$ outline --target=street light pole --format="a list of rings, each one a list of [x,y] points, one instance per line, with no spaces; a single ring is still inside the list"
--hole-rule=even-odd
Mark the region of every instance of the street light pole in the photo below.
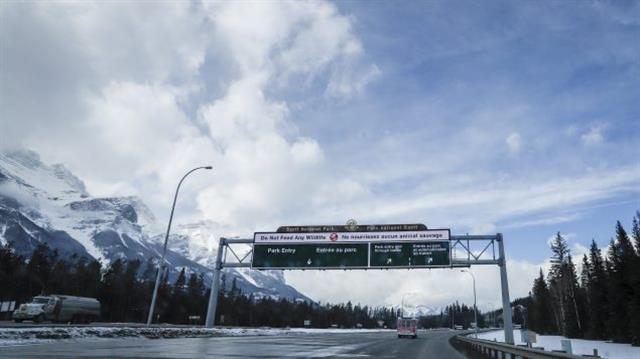
[[[162,273],[165,266],[165,259],[168,241],[169,236],[173,217],[175,209],[177,198],[181,185],[187,176],[193,172],[200,169],[204,169],[211,170],[213,166],[201,166],[193,169],[186,173],[179,182],[175,192],[171,211],[167,229],[165,237],[162,255],[159,265],[153,293],[148,316],[147,323],[147,327],[152,323],[153,319],[154,310],[159,286]]]
[[[478,327],[479,325],[477,317],[476,288],[475,275],[474,277],[473,273],[467,270],[461,270],[461,272],[464,272],[470,274],[473,280],[473,284],[474,304],[474,310],[475,330],[475,335],[477,339],[478,333]]]

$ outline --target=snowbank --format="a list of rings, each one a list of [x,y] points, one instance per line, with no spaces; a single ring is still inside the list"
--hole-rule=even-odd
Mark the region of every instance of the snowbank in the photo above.
[[[21,328],[12,327],[8,328],[0,328],[0,345],[12,345],[38,343],[69,339],[74,340],[92,338],[133,338],[133,337],[154,339],[163,338],[211,337],[222,336],[257,336],[323,333],[360,333],[382,331],[388,331],[379,329],[338,329],[286,328],[213,328],[191,327],[35,327]]]
[[[573,354],[583,355],[584,354],[593,354],[593,349],[597,349],[600,356],[609,359],[635,359],[640,358],[640,347],[633,347],[629,344],[622,344],[591,340],[574,339],[570,339],[572,344]],[[561,350],[561,340],[566,338],[561,336],[541,335],[537,335],[537,343],[533,346],[542,347],[546,350]],[[495,331],[480,333],[478,339],[495,340],[504,342],[504,331]],[[514,337],[516,344],[524,344],[521,340],[520,330],[514,330]]]

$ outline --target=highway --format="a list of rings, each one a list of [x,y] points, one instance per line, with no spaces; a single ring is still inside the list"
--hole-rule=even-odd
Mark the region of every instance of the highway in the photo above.
[[[398,339],[394,332],[293,334],[282,336],[259,336],[163,339],[100,339],[72,341],[61,341],[52,343],[18,346],[11,346],[0,348],[0,358],[95,358],[99,357],[118,358],[236,358],[404,358],[426,358],[451,359],[468,358],[450,345],[449,340],[457,332],[446,330],[420,331],[418,339]]]

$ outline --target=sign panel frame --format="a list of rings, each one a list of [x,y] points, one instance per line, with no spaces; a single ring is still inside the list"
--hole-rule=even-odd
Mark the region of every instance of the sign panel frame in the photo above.
[[[260,270],[283,270],[296,269],[309,270],[342,269],[346,270],[355,269],[364,269],[368,268],[369,256],[369,247],[367,243],[346,243],[332,244],[324,243],[320,244],[317,243],[313,244],[261,244],[254,246],[254,252],[252,258],[252,268]],[[288,258],[279,257],[282,253],[278,250],[284,250],[289,252],[292,256]],[[266,248],[267,251],[274,250],[270,258],[262,252]],[[296,264],[294,265],[278,265],[287,260]],[[289,251],[297,251],[302,252],[296,257],[292,257],[296,254]],[[264,265],[270,262],[276,265]],[[325,265],[318,265],[318,263],[325,263]],[[258,252],[258,261],[255,259]],[[347,264],[350,261],[356,264]],[[256,250],[260,247],[260,251]],[[314,254],[309,252],[317,252]]]
[[[339,230],[327,232],[309,231],[310,226],[290,227],[280,227],[277,232],[255,232],[253,240],[253,253],[251,261],[251,268],[258,270],[320,270],[395,269],[432,268],[447,268],[452,267],[452,257],[450,229],[426,229],[412,230],[416,228],[427,228],[423,225],[371,225],[367,226],[358,226],[352,230]],[[279,265],[271,266],[265,265],[268,261],[265,257],[264,248],[287,248],[288,253],[294,255],[297,249],[308,254],[309,248],[314,247],[317,252],[321,248],[357,245],[361,248],[363,244],[367,244],[367,262],[353,265],[327,266],[299,266],[300,258],[296,258],[292,261],[299,265]],[[446,246],[448,264],[441,264],[393,265],[389,266],[379,265],[372,265],[372,246],[376,244],[398,244],[404,247],[411,245],[412,250],[416,250],[413,245],[429,244],[439,243],[440,247]],[[342,229],[347,226],[314,226],[317,228],[330,229]],[[404,230],[392,231],[385,230],[392,228],[401,228]],[[309,257],[309,261],[317,263],[323,260],[318,261]],[[274,259],[277,264],[281,264],[281,259]],[[283,254],[274,250],[273,255]],[[289,231],[280,231],[284,228],[289,228]],[[369,231],[365,229],[374,229],[377,231]],[[339,257],[333,261],[341,261]],[[386,231],[378,231],[382,228]]]
[[[395,241],[375,243],[369,243],[369,269],[409,269],[420,268],[424,269],[437,268],[448,268],[452,267],[452,252],[450,244],[450,240],[427,240],[419,242],[405,242]],[[442,247],[445,244],[447,253],[446,258],[448,263],[444,264],[422,264],[400,265],[375,265],[372,263],[374,254],[373,253],[373,245],[392,245],[394,244],[403,246],[409,246],[429,244],[438,244]],[[423,256],[427,256],[427,254],[423,254]],[[410,256],[414,258],[414,255]]]

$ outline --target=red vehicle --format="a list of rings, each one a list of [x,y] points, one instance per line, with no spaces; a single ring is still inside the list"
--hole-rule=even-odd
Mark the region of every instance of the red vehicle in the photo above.
[[[398,338],[409,337],[414,339],[417,338],[417,330],[418,320],[411,318],[397,318],[397,332]]]

